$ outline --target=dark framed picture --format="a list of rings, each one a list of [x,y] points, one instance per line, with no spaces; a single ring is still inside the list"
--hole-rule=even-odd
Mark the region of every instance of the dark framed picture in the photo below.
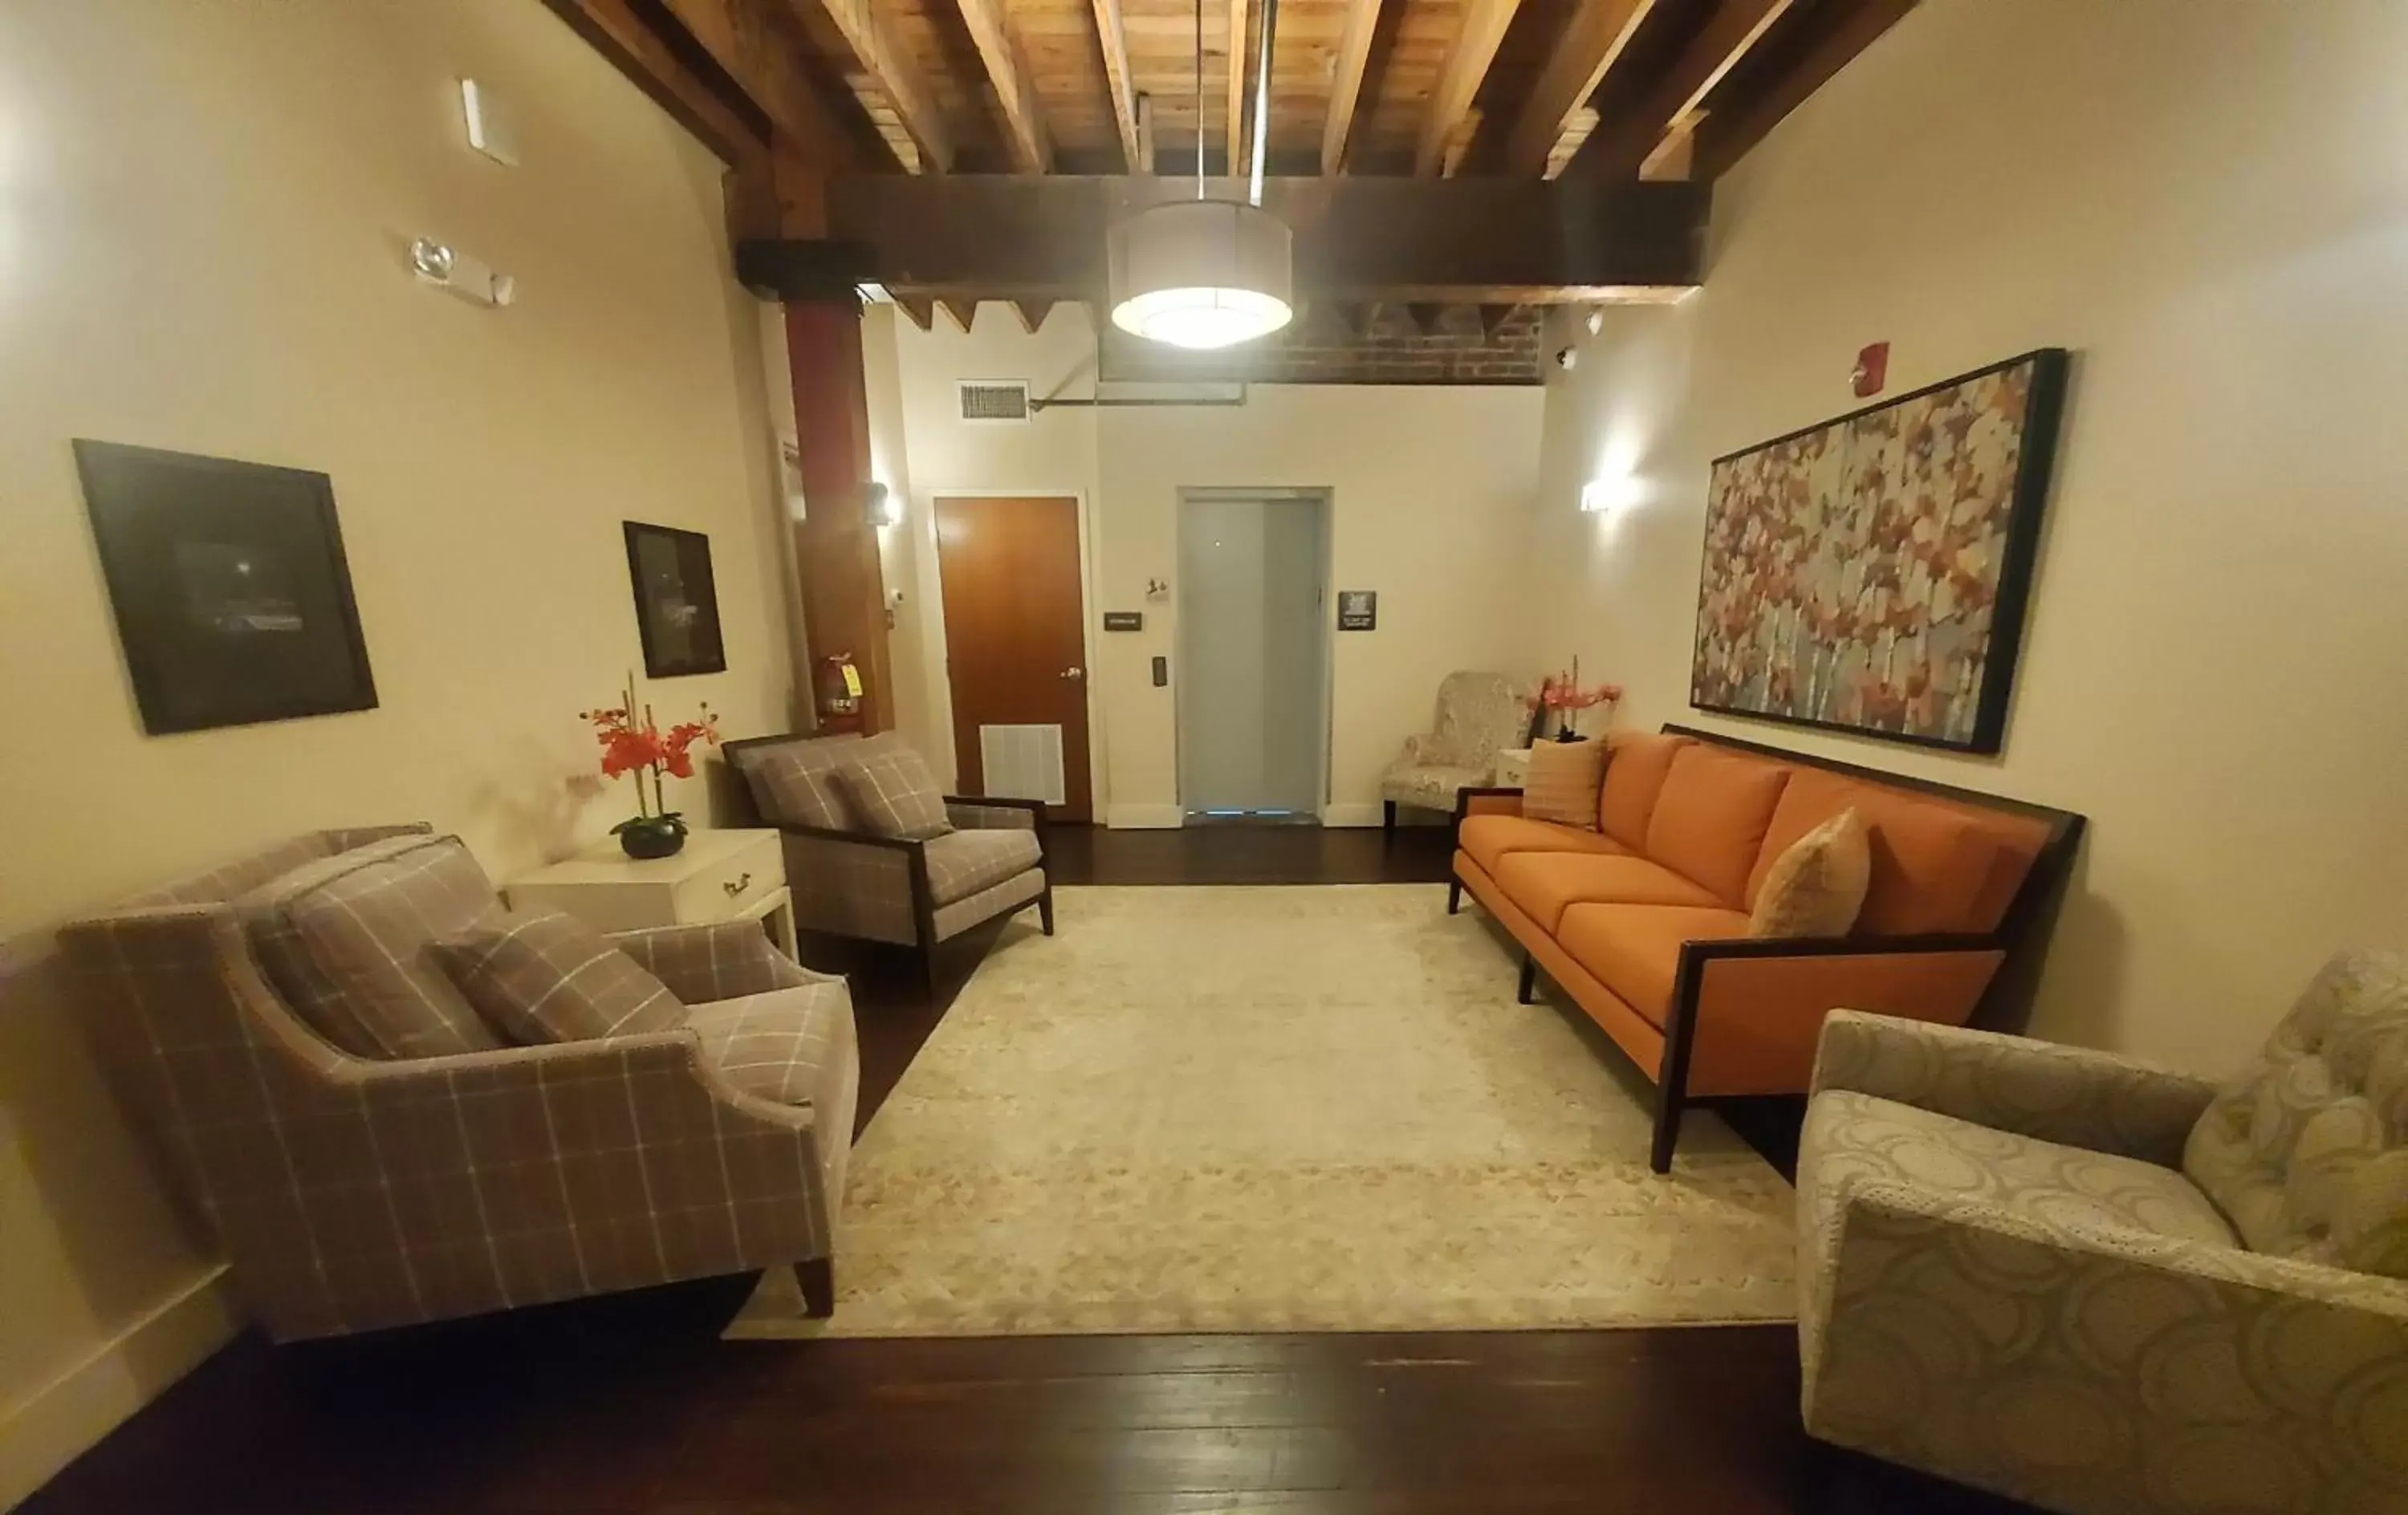
[[[724,671],[726,665],[708,536],[700,533],[627,521],[623,525],[647,677],[657,679]]]
[[[78,438],[73,445],[122,650],[146,732],[158,735],[373,708],[378,700],[350,579],[330,479],[325,474]]]
[[[1377,591],[1339,591],[1338,595],[1338,629],[1341,631],[1368,631],[1376,629],[1377,616]]]
[[[2067,379],[2067,351],[2049,348],[2025,354],[1714,460],[1710,487],[1690,695],[1696,707],[1985,755],[2000,750]]]

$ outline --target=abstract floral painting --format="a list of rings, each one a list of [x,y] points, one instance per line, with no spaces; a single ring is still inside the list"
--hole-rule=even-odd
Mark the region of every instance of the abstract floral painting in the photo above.
[[[2054,348],[2029,353],[1716,460],[1712,471],[1690,699],[1697,707],[1985,754],[1999,751],[2065,383],[2067,354]]]

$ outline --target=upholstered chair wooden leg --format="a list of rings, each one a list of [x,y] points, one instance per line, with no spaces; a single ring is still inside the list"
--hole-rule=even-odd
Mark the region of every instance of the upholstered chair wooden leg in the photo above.
[[[1526,1005],[1535,1003],[1536,973],[1535,960],[1526,954],[1522,961],[1517,993],[1518,1002]]]
[[[794,1268],[805,1303],[805,1313],[808,1318],[825,1319],[832,1315],[835,1306],[835,1295],[832,1259],[821,1258],[794,1264]]]
[[[1447,913],[1451,915],[1458,913],[1462,891],[1462,884],[1459,878],[1450,879],[1448,890]]]
[[[1054,907],[1053,893],[1050,882],[1038,899],[1041,928],[1044,935],[1051,936],[1055,933]]]
[[[1392,833],[1396,830],[1398,822],[1398,805],[1394,800],[1383,801],[1383,833]]]

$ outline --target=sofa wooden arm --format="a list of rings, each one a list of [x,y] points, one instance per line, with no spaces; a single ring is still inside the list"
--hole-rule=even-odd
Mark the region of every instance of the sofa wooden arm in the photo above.
[[[1457,791],[1455,806],[1451,824],[1450,842],[1454,850],[1460,850],[1460,831],[1465,821],[1474,815],[1499,814],[1517,816],[1521,814],[1524,791],[1518,787],[1486,786],[1469,786]]]
[[[1850,1001],[1824,1022],[1811,1089],[1851,1090],[2039,1139],[2178,1167],[2188,1134],[2218,1091],[2210,1079],[2101,1051],[1947,1024],[1867,1012]]]
[[[1887,938],[1744,938],[1687,942],[1681,951],[1658,1076],[1656,1170],[1667,1171],[1683,1108],[1688,1099],[1804,1093],[1809,1087],[1823,1021],[1837,1008],[1863,1006],[1905,1018],[1957,1023],[1971,1018],[2005,956],[2005,950],[1985,935],[1938,934]]]

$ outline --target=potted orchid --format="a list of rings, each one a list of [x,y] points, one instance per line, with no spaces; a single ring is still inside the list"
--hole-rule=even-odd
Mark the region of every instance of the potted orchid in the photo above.
[[[1575,656],[1570,670],[1547,675],[1537,693],[1526,701],[1537,714],[1553,713],[1556,722],[1555,741],[1571,742],[1583,739],[1578,728],[1579,711],[1601,705],[1607,707],[1610,720],[1612,707],[1623,697],[1623,690],[1618,684],[1605,683],[1584,687],[1580,681],[1578,660]]]
[[[634,680],[631,674],[621,705],[580,713],[591,724],[601,750],[600,769],[606,779],[633,775],[639,813],[611,828],[625,853],[632,858],[650,859],[672,856],[682,848],[688,828],[681,814],[666,809],[663,777],[690,778],[695,771],[693,749],[697,742],[717,745],[716,718],[704,703],[700,720],[675,724],[665,733],[659,731],[648,704],[638,720]],[[648,796],[645,780],[648,774],[652,783]]]

